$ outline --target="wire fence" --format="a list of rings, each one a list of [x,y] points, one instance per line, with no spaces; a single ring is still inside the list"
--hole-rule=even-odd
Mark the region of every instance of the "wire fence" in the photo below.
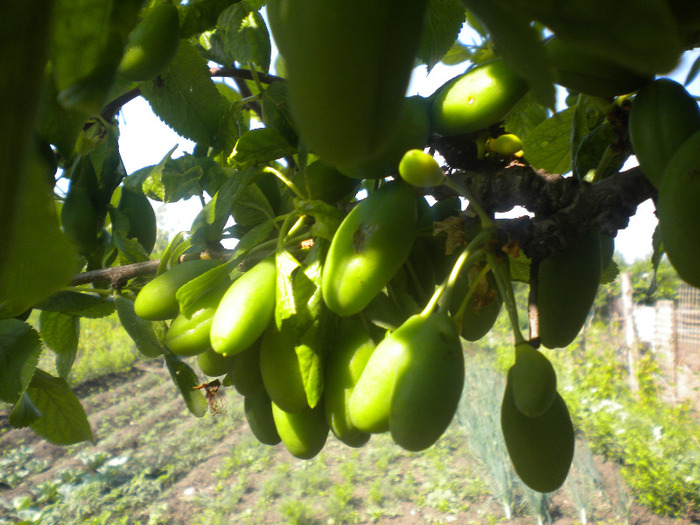
[[[635,327],[639,340],[648,345],[655,356],[668,382],[666,388],[674,399],[693,399],[700,404],[700,290],[683,283],[679,287],[678,299],[674,301],[658,301],[654,306],[636,306],[633,312]]]

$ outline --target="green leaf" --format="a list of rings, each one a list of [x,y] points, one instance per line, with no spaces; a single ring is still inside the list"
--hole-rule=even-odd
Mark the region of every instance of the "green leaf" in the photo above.
[[[231,155],[230,160],[240,165],[263,164],[287,156],[293,155],[296,151],[278,132],[270,128],[260,128],[247,131],[241,135]]]
[[[452,49],[465,20],[465,13],[464,8],[460,0],[430,0],[428,7],[426,22],[418,52],[417,57],[427,65],[428,72]]]
[[[38,136],[46,142],[55,146],[57,152],[61,158],[63,165],[69,163],[73,156],[75,144],[81,129],[85,121],[85,117],[81,112],[65,109],[57,100],[58,92],[52,72],[47,68],[44,79],[35,126]]]
[[[311,234],[315,237],[331,241],[335,233],[344,217],[338,208],[323,201],[317,200],[295,200],[295,211],[301,215],[308,215],[314,218],[314,223],[311,228]]]
[[[219,123],[228,108],[228,104],[211,79],[206,62],[192,44],[182,39],[175,57],[164,72],[153,81],[140,84],[141,94],[147,99],[156,115],[180,135],[197,143],[210,145],[218,130]]]
[[[230,103],[226,112],[222,117],[219,123],[218,129],[212,147],[213,151],[217,153],[221,152],[225,158],[230,155],[235,145],[242,133],[248,130],[250,126],[249,112],[245,110],[244,103],[240,99]],[[225,84],[216,83],[217,88]]]
[[[75,251],[72,244],[60,230],[51,192],[44,177],[44,170],[36,156],[27,164],[27,172],[0,173],[0,189],[6,188],[3,180],[5,176],[20,179],[10,194],[12,200],[5,209],[0,208],[0,239],[3,255],[0,259],[0,317],[14,317],[57,290],[68,285],[72,274],[78,270]]]
[[[445,65],[452,66],[460,64],[470,60],[472,53],[471,49],[467,46],[456,40],[441,60]]]
[[[274,82],[267,87],[263,94],[261,103],[263,120],[266,126],[273,129],[283,137],[291,146],[296,147],[298,143],[298,136],[294,127],[288,103],[288,87],[286,82]]]
[[[571,170],[570,145],[570,135],[574,112],[574,108],[572,107],[555,114],[550,118],[544,121],[528,134],[523,141],[526,159],[536,168],[545,170],[550,173],[564,174]]]
[[[243,191],[239,198],[233,203],[231,213],[236,224],[243,226],[255,226],[275,217],[275,213],[267,198],[260,188],[255,184],[249,184]]]
[[[218,20],[218,28],[211,37],[212,49],[216,56],[220,58],[220,63],[229,65],[236,62],[246,65],[251,62],[266,74],[269,70],[271,55],[271,46],[269,34],[264,20],[258,11],[254,9],[246,2],[243,1],[230,6],[222,12]]]
[[[29,384],[34,373],[42,349],[39,334],[27,323],[14,319],[0,320],[0,400],[10,403],[16,403]]]
[[[524,98],[520,100],[507,116],[505,120],[505,128],[508,133],[512,133],[516,135],[522,140],[534,129],[540,124],[547,119],[549,115],[549,111],[535,100],[532,93],[528,93]]]
[[[36,14],[51,12],[54,2],[50,0],[15,0],[3,3],[0,30],[4,44],[0,46],[0,67],[3,72],[0,82],[0,100],[4,101],[0,123],[0,158],[4,159],[0,167],[0,244],[4,252],[0,260],[0,318],[17,315],[43,296],[45,288],[53,288],[53,282],[46,284],[43,279],[36,279],[36,275],[52,274],[54,263],[37,249],[45,238],[51,239],[50,244],[58,244],[53,239],[58,232],[58,224],[53,213],[49,216],[48,212],[51,208],[50,190],[40,175],[46,169],[38,169],[34,142],[33,123],[37,110],[46,65],[47,45],[50,33],[50,17]],[[38,212],[38,223],[27,221],[25,217],[33,217]],[[71,246],[65,243],[65,252],[54,255],[69,255]],[[27,298],[25,290],[36,296]],[[34,262],[41,263],[39,268],[34,267]],[[26,235],[30,236],[29,242],[24,241]]]
[[[131,87],[128,83],[120,81],[115,84],[117,68],[123,54],[124,44],[130,32],[136,24],[138,13],[143,4],[143,0],[124,0],[119,2],[117,9],[114,2],[101,0],[57,0],[53,18],[51,56],[58,87],[60,92],[59,101],[68,108],[76,109],[88,116],[99,112],[107,100],[112,100]]]
[[[26,428],[38,420],[42,414],[33,403],[25,391],[24,391],[19,400],[15,404],[9,417],[9,422],[12,427],[17,428]]]
[[[181,246],[190,246],[189,240],[185,240],[185,232],[179,232],[174,235],[164,251],[157,269],[156,275],[159,275],[168,270],[171,265],[175,263],[175,255]]]
[[[383,292],[375,296],[366,308],[362,312],[363,317],[373,324],[387,331],[395,331],[407,318],[397,304]]]
[[[68,445],[86,441],[94,442],[93,436],[84,410],[78,399],[68,386],[65,379],[54,377],[41,370],[37,369],[27,390],[27,394],[36,408],[41,414],[40,418],[30,425],[32,429],[51,443],[58,445]]]
[[[313,409],[321,399],[324,388],[324,360],[326,353],[328,339],[330,334],[329,325],[329,315],[314,322],[302,336],[300,342],[295,347],[308,404]]]
[[[198,301],[204,296],[216,290],[226,289],[231,285],[232,281],[230,276],[232,268],[232,263],[226,263],[213,268],[198,276],[181,286],[176,293],[176,297],[180,306],[180,310],[183,315],[189,317],[194,313]]]
[[[598,166],[603,155],[610,145],[617,137],[611,122],[606,120],[583,136],[573,156],[573,175],[577,178],[583,180],[590,171],[595,171]]]
[[[135,344],[140,353],[147,357],[157,357],[163,353],[163,344],[167,327],[164,321],[150,321],[140,318],[134,311],[134,301],[116,293],[114,299],[118,316],[122,325]]]
[[[56,366],[59,377],[67,380],[76,356],[77,352],[80,333],[80,327],[79,318],[58,312],[41,311],[40,316],[40,331],[42,339],[46,344],[56,355]]]
[[[75,316],[93,318],[99,318],[111,315],[115,310],[115,306],[113,301],[100,296],[87,293],[68,291],[62,291],[54,294],[35,306],[37,309],[55,312],[59,312]]]
[[[242,256],[251,249],[265,241],[270,240],[275,231],[275,220],[270,220],[254,227],[244,234],[236,245],[236,256]]]
[[[259,175],[259,171],[253,167],[243,171],[235,172],[225,180],[217,192],[198,214],[192,224],[191,231],[197,242],[211,242],[220,240],[222,231],[228,220],[234,205],[247,195],[246,190]]]
[[[144,193],[149,198],[167,203],[174,202],[194,196],[201,195],[206,187],[214,191],[219,188],[226,176],[224,169],[211,159],[207,157],[196,157],[189,154],[185,154],[175,159],[170,158],[175,148],[173,148],[157,165],[144,168],[133,173],[126,179],[125,184],[128,188]]]
[[[653,272],[651,283],[649,287],[648,295],[653,294],[656,289],[657,276],[661,262],[665,253],[663,242],[658,224],[657,224],[652,235],[652,246],[653,250],[651,258],[651,261]]]
[[[98,182],[99,193],[98,212],[105,213],[105,208],[110,201],[115,190],[126,176],[126,171],[120,155],[118,142],[119,136],[119,127],[115,124],[104,125],[102,120],[95,119],[87,122],[83,128],[83,135],[88,128],[100,137],[99,142],[89,154],[89,159],[93,166]]]
[[[97,0],[56,0],[53,15],[53,25],[51,33],[51,59],[59,91],[72,85],[84,77],[94,69],[98,62],[105,46],[110,32],[110,20],[113,7],[111,1]]]
[[[601,275],[601,279],[600,284],[608,284],[614,282],[620,273],[620,269],[618,265],[615,261],[611,261],[609,265],[604,269]]]
[[[520,11],[512,7],[509,0],[493,0],[486,2],[479,0],[462,0],[467,7],[480,21],[487,29],[496,50],[505,60],[517,72],[528,82],[536,100],[546,107],[554,108],[555,104],[555,89],[550,65],[539,32],[531,25],[531,21]]]
[[[322,260],[328,244],[319,240],[309,252],[301,269],[295,271],[297,263],[286,251],[277,255],[278,279],[278,300],[276,308],[276,319],[281,332],[292,333],[308,404],[313,408],[319,401],[323,392],[323,365],[334,318],[325,307],[321,294]]]
[[[510,258],[509,262],[510,280],[519,282],[529,283],[530,277],[531,260],[520,251],[517,258]]]
[[[277,283],[275,317],[275,322],[278,330],[282,331],[282,325],[284,320],[292,318],[298,313],[298,309],[295,294],[295,288],[293,282],[293,273],[301,264],[290,253],[285,250],[276,253]]]
[[[202,417],[206,414],[208,406],[205,398],[201,391],[195,388],[200,384],[194,371],[185,363],[172,353],[166,351],[165,356],[165,362],[172,379],[184,400],[187,407],[190,412],[197,417]]]
[[[188,2],[186,5],[178,4],[180,24],[180,34],[181,38],[188,38],[196,35],[213,28],[216,24],[220,14],[224,9],[239,0],[199,0]]]
[[[127,237],[129,230],[129,220],[125,213],[110,205],[108,209],[112,226],[112,240],[119,251],[118,260],[120,265],[124,265],[129,264],[148,261],[149,257],[144,248],[136,238],[131,238]]]

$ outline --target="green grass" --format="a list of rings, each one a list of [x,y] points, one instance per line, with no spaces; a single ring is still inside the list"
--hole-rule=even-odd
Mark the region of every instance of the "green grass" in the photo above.
[[[108,317],[95,319],[87,318],[80,318],[80,337],[75,360],[68,378],[68,383],[72,386],[80,384],[89,380],[99,378],[107,374],[128,371],[136,361],[144,359],[137,349],[133,342],[121,325],[115,313]],[[47,348],[40,358],[39,367],[51,374],[56,375],[55,354]],[[38,330],[38,315],[32,314],[29,320]]]

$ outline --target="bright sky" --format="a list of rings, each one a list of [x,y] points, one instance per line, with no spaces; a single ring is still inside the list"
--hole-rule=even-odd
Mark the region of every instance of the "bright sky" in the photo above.
[[[157,164],[174,145],[180,145],[173,156],[177,157],[186,152],[191,152],[194,146],[192,142],[177,135],[153,114],[145,100],[139,97],[124,106],[119,116],[121,124],[120,149],[127,172],[131,173],[143,167]],[[636,215],[632,217],[628,228],[619,232],[616,241],[616,249],[627,262],[649,257],[652,250],[651,239],[656,223],[653,204],[648,201],[639,206]],[[418,94],[426,96],[432,93],[445,82],[463,71],[464,65],[449,67],[438,63],[428,75],[425,66],[415,68],[409,89],[409,95]],[[187,231],[201,207],[197,198],[188,201],[164,206],[159,203],[154,202],[157,212],[159,207],[165,208],[164,217],[166,221],[165,228],[174,231]],[[682,83],[685,79],[689,67],[700,54],[700,49],[686,54],[680,67],[668,76]],[[695,96],[700,95],[700,78],[687,87]],[[461,41],[469,43],[469,33],[465,31],[460,36]],[[635,161],[631,159],[629,166]]]

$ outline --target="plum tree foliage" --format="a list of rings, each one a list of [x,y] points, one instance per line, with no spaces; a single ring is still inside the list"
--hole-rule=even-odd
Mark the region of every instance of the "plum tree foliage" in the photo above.
[[[700,3],[693,0],[622,0],[611,13],[607,1],[461,0],[226,0],[8,0],[0,19],[3,116],[0,120],[0,247],[0,400],[12,406],[10,424],[30,428],[53,443],[67,444],[94,439],[86,415],[66,382],[75,356],[80,317],[105,317],[115,311],[140,352],[163,358],[191,413],[203,417],[213,391],[233,385],[246,399],[246,415],[261,443],[283,443],[293,455],[310,459],[322,449],[330,432],[349,446],[363,446],[373,433],[390,431],[398,446],[417,451],[433,445],[452,418],[463,382],[460,336],[476,340],[488,332],[503,305],[511,321],[514,345],[537,357],[537,368],[521,364],[509,377],[503,404],[503,429],[517,473],[537,490],[553,490],[565,480],[573,453],[573,429],[550,366],[537,346],[566,347],[580,330],[599,286],[615,279],[614,237],[645,199],[661,203],[652,261],[657,266],[664,251],[683,281],[699,284],[700,108],[686,87],[665,77],[700,40]],[[165,124],[197,145],[193,152],[127,173],[118,146],[120,108],[135,97],[143,97]],[[173,202],[199,196],[203,207],[188,231],[175,236],[161,255],[152,255],[157,225],[150,201]],[[412,68],[431,68],[440,62],[463,66],[462,72],[428,97],[406,97]],[[511,282],[530,283],[529,312],[518,312]],[[36,368],[41,353],[55,353],[58,377]],[[533,216],[508,220],[495,218],[519,204]],[[466,24],[479,39],[469,46],[456,39]],[[566,107],[556,107],[556,85],[567,89]],[[203,390],[198,374],[223,377]],[[272,73],[270,59],[273,40],[281,53]],[[210,261],[194,271],[180,271],[199,259]],[[700,72],[700,60],[692,66],[686,85]],[[37,328],[26,321],[31,311],[39,312]],[[399,163],[409,149],[414,157],[399,170]],[[640,167],[623,168],[637,154]]]

